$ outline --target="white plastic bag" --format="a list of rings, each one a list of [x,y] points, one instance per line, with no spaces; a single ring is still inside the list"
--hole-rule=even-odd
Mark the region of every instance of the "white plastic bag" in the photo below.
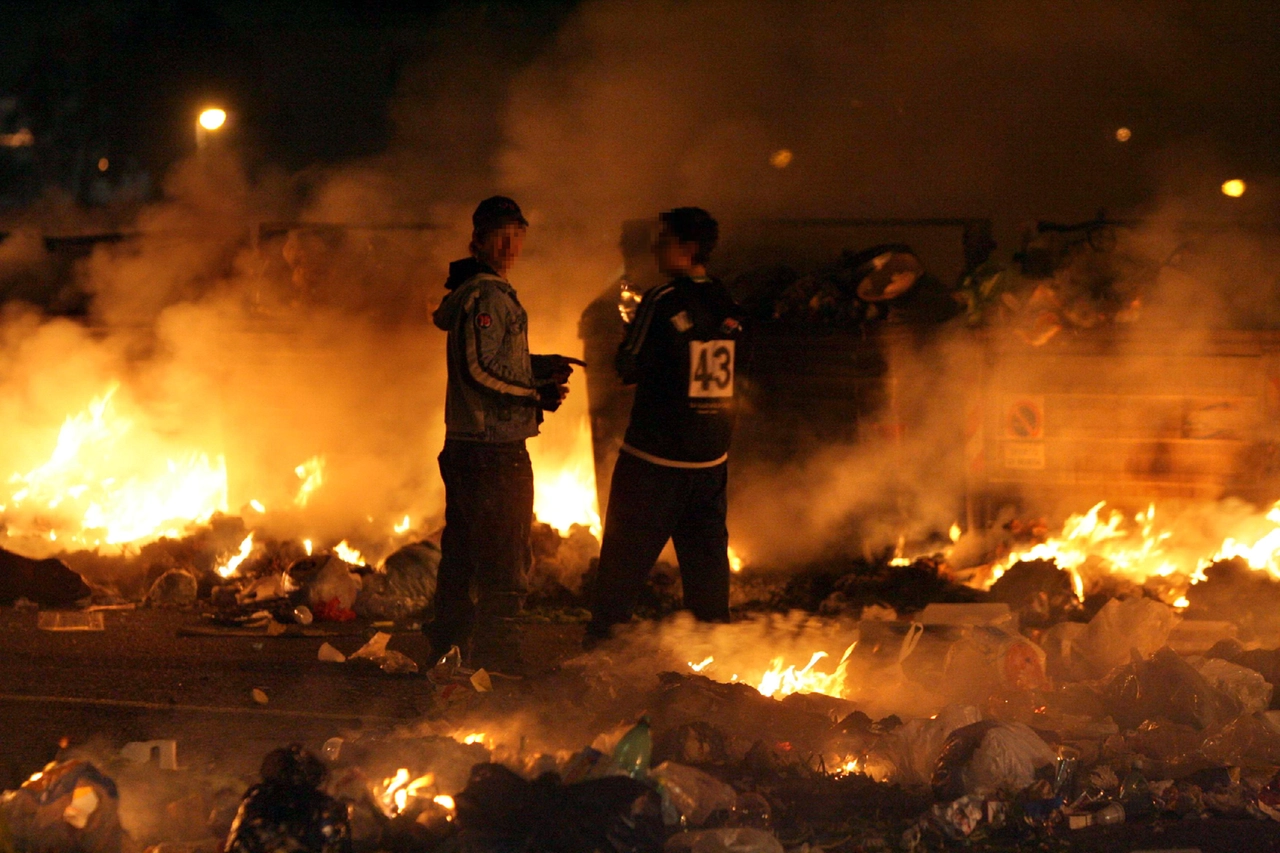
[[[700,826],[716,811],[731,811],[737,803],[737,795],[734,788],[702,771],[683,764],[667,761],[652,770],[649,777],[659,783],[659,789],[663,796],[664,820],[668,825],[678,823],[681,816],[689,826]],[[667,804],[674,808],[676,814],[668,815]]]
[[[962,776],[967,794],[989,795],[1001,790],[1020,791],[1034,782],[1038,768],[1057,763],[1057,753],[1043,739],[1023,723],[1000,723],[988,732],[962,772]]]
[[[947,738],[954,730],[982,720],[981,713],[977,707],[949,705],[943,708],[934,718],[910,720],[886,735],[871,748],[864,763],[864,772],[879,781],[891,781],[906,785],[929,785],[935,765]]]
[[[1254,714],[1264,712],[1269,708],[1273,692],[1273,685],[1267,682],[1260,672],[1220,659],[1203,659],[1194,666],[1212,685],[1235,699],[1240,705],[1244,714]]]

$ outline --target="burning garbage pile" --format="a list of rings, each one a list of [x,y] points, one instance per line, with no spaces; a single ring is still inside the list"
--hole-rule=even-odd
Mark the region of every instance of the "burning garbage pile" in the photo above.
[[[428,517],[416,526],[408,513],[391,520],[365,519],[352,526],[353,535],[336,543],[307,536],[308,509],[332,473],[322,453],[293,466],[294,491],[275,508],[251,498],[236,514],[229,514],[227,462],[223,456],[176,446],[159,435],[136,406],[120,401],[121,387],[114,383],[83,410],[66,416],[47,459],[29,470],[14,472],[0,491],[0,603],[28,602],[45,608],[137,602],[157,606],[209,605],[224,621],[266,615],[281,623],[403,618],[423,612],[432,597],[439,546]],[[600,523],[590,465],[542,459],[535,506],[539,517],[533,582],[537,588],[578,590],[580,579],[599,550]]]

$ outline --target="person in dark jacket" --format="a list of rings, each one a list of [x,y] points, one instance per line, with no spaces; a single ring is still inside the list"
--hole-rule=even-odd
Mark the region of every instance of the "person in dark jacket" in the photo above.
[[[429,666],[433,666],[454,647],[472,645],[469,659],[477,666],[510,673],[521,668],[515,619],[521,610],[530,560],[530,532],[533,515],[533,476],[525,440],[538,434],[544,411],[555,411],[567,393],[573,358],[529,355],[526,314],[506,276],[522,249],[528,224],[515,200],[497,196],[482,201],[474,213],[471,257],[451,263],[446,287],[450,291],[434,314],[434,323],[447,333],[446,441],[438,460],[447,498],[432,622],[423,627],[429,643]],[[472,601],[473,580],[479,595]]]
[[[726,518],[727,456],[736,413],[735,385],[742,313],[723,284],[707,274],[706,265],[719,236],[717,222],[703,209],[685,206],[660,214],[661,231],[653,249],[661,271],[669,280],[645,293],[616,358],[623,382],[637,385],[630,421],[612,479],[592,612],[584,645],[591,647],[609,635],[614,625],[628,621],[648,575],[668,540],[673,541],[681,570],[685,604],[700,621],[728,622],[729,566]]]

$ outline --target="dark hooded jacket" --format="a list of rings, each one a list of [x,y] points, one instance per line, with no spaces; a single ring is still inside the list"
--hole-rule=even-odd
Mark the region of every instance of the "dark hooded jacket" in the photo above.
[[[446,397],[446,438],[490,442],[518,441],[537,435],[540,413],[527,340],[527,315],[510,284],[486,265],[471,258],[451,263],[446,287],[450,292],[432,317],[437,327],[448,332],[447,354],[448,378]]]

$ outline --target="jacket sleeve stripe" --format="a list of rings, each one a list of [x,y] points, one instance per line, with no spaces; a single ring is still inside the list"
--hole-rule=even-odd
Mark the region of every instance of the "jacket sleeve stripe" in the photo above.
[[[642,300],[635,319],[622,346],[622,351],[632,355],[637,355],[642,347],[656,312],[656,305],[661,296],[673,289],[671,285],[662,285],[651,290]]]
[[[482,349],[482,335],[477,333],[472,315],[477,299],[473,296],[462,313],[461,322],[465,355],[469,375],[479,385],[489,390],[502,394],[523,398],[536,398],[537,394],[533,387],[504,376],[494,370],[490,359],[485,358]]]

